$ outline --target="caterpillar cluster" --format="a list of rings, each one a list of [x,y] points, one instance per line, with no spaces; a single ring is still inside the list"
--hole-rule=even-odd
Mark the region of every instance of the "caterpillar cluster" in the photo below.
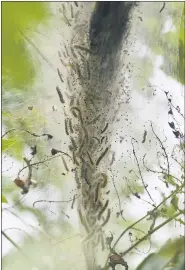
[[[57,86],[56,90],[63,109],[65,118],[64,123],[65,132],[70,142],[68,146],[71,154],[73,165],[76,168],[73,170],[77,188],[81,196],[78,200],[78,213],[80,222],[84,229],[84,234],[83,243],[92,247],[99,243],[104,251],[105,246],[105,241],[103,232],[105,227],[109,221],[111,216],[111,211],[109,207],[109,202],[107,189],[108,183],[107,168],[110,162],[108,157],[110,152],[110,145],[111,127],[112,119],[109,120],[109,106],[113,97],[112,92],[107,90],[107,79],[100,77],[99,71],[102,69],[96,69],[99,62],[99,56],[96,50],[90,46],[88,24],[87,22],[77,24],[73,29],[73,35],[67,46],[65,44],[58,54],[61,65],[67,72],[66,79],[59,67],[57,71],[61,82],[63,91]],[[69,19],[70,9],[68,9],[68,13],[61,7],[60,14],[64,13],[66,24],[71,27],[75,16],[73,13],[73,18]],[[88,264],[92,265],[91,258]],[[69,168],[66,163],[64,167]],[[79,8],[75,7],[76,11]]]
[[[79,106],[71,106],[71,108],[69,103],[71,117],[67,116],[64,121],[65,130],[66,134],[70,139],[69,151],[72,153],[73,163],[76,167],[75,172],[75,179],[78,189],[82,191],[82,206],[79,206],[79,215],[81,223],[84,227],[86,231],[87,235],[85,241],[89,240],[94,234],[99,234],[103,226],[107,224],[109,220],[111,212],[108,208],[109,201],[107,199],[104,205],[101,200],[102,198],[102,192],[106,187],[108,182],[108,178],[106,174],[102,172],[97,172],[97,168],[101,165],[102,160],[106,157],[108,153],[110,148],[107,143],[106,131],[108,130],[108,122],[104,128],[100,130],[99,138],[90,136],[88,130],[89,123],[85,124],[84,118]],[[94,148],[101,149],[96,159],[93,157],[96,155],[92,155]],[[94,124],[95,120],[91,122]]]
[[[108,209],[109,202],[107,199],[104,205],[101,201],[101,190],[104,190],[106,187],[108,182],[108,178],[106,174],[102,172],[96,172],[97,168],[103,159],[107,154],[110,147],[105,148],[104,144],[107,142],[106,138],[105,133],[108,128],[108,123],[101,131],[101,135],[100,139],[90,137],[88,132],[87,125],[85,126],[82,114],[80,108],[77,106],[73,106],[70,108],[71,114],[71,118],[67,117],[64,122],[66,135],[69,136],[71,144],[69,145],[69,149],[72,153],[73,161],[74,164],[78,169],[75,170],[75,179],[77,186],[77,188],[82,190],[82,205],[83,210],[79,209],[79,215],[81,223],[84,227],[87,233],[86,241],[93,236],[94,233],[99,233],[102,227],[108,223],[110,216],[110,209]],[[97,147],[104,149],[99,155],[95,161],[92,157],[90,151],[94,143]],[[73,124],[74,120],[78,120],[76,125]],[[103,214],[105,214],[105,216],[102,221]],[[90,229],[95,226],[93,230]]]

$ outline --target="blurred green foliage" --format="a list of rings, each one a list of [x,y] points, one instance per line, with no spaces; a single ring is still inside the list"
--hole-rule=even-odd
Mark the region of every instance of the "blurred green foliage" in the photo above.
[[[183,14],[181,20],[180,32],[179,43],[179,79],[182,84],[185,84],[185,3],[184,5],[184,9]]]
[[[184,257],[184,237],[183,237],[172,240],[170,238],[162,247],[159,251],[158,253],[153,253],[148,255],[144,260],[137,268],[136,270],[157,270],[155,269],[162,270],[166,269],[171,270],[177,270],[184,269],[180,267],[183,266],[184,268],[184,261],[182,260]]]
[[[2,112],[2,116],[12,117],[11,116],[11,115],[3,111]]]
[[[39,24],[48,18],[47,3],[45,2],[2,2],[2,82],[3,84],[10,81],[12,86],[12,90],[17,88],[19,89],[26,90],[25,86],[32,82],[33,78],[35,77],[36,71],[33,67],[31,57],[25,45],[25,41],[20,32],[27,32],[29,27],[32,29],[36,28]]]
[[[22,157],[25,146],[31,147],[39,141],[40,151],[44,151],[43,145],[43,141],[25,132],[20,130],[20,129],[24,129],[32,132],[40,134],[40,130],[46,123],[48,121],[44,118],[38,108],[33,108],[30,112],[25,103],[25,105],[18,109],[13,112],[11,118],[3,117],[3,122],[7,129],[8,131],[12,128],[16,129],[12,131],[7,134],[7,140],[11,141],[15,141],[15,143],[11,145],[11,149],[10,147],[8,153],[14,157],[19,160],[23,158]]]
[[[36,132],[40,133],[40,128],[47,122],[45,118],[43,117],[38,109],[34,108],[30,111],[26,106],[23,106],[19,109],[18,109],[11,113],[11,116],[12,117],[6,117],[10,115],[5,112],[3,114],[3,123],[6,127],[7,130],[15,129],[10,132],[6,135],[6,139],[2,138],[2,151],[8,151],[8,154],[11,155],[17,159],[20,160],[22,159],[23,152],[26,145],[30,147],[38,141],[38,139],[29,134],[19,129],[23,129],[37,133]],[[39,146],[40,144],[40,149],[43,153],[43,141],[40,141]]]
[[[3,112],[3,120],[6,127],[24,128],[32,131],[40,133],[40,129],[46,120],[36,108],[30,111],[27,108],[27,101],[30,97],[25,95],[25,91],[31,90],[31,84],[37,72],[32,65],[32,60],[23,37],[19,31],[26,33],[29,28],[34,29],[42,22],[48,19],[49,15],[46,2],[2,2],[2,65],[3,85],[8,81],[11,86],[7,90],[13,93],[17,93],[20,89],[23,92],[22,97],[18,100],[20,108],[11,112],[11,117],[8,112]],[[153,46],[152,50],[158,55],[166,56],[166,64],[163,68],[166,73],[174,77],[182,83],[184,83],[184,60],[185,56],[184,51],[184,15],[181,21],[180,37],[178,32],[171,32],[164,35],[160,35],[159,46]],[[171,270],[181,270],[182,263],[180,259],[183,253],[182,239],[175,239],[177,240],[167,242],[158,253],[152,253],[138,266],[137,270],[157,270],[164,269],[164,264],[169,261],[173,263]],[[26,238],[23,247],[27,254],[33,256],[36,262],[34,266],[49,270],[53,268],[47,262],[44,268],[43,263],[46,256],[55,263],[55,269],[60,269],[63,263],[61,255],[64,251],[57,247],[57,256],[51,256],[51,243],[46,245],[40,234],[38,239],[34,239],[32,246]],[[25,145],[30,146],[36,144],[38,145],[38,158],[45,155],[46,149],[44,143],[23,132],[16,131],[8,134],[8,138],[2,140],[2,150],[7,151],[17,159],[22,159],[23,152]],[[30,269],[34,269],[31,265],[21,257],[20,258],[16,250],[15,253],[11,254],[4,258],[3,263],[6,269]],[[51,171],[38,169],[38,179],[44,178],[46,186],[48,183],[48,179],[52,177],[52,183],[58,183],[58,187],[62,191],[61,171],[56,169],[55,163],[50,165]],[[50,225],[48,219],[48,213],[23,204],[18,204],[17,209],[22,213],[28,213],[32,214],[40,220],[42,224]],[[178,197],[174,196],[169,205],[164,205],[161,211],[161,216],[166,217],[172,216],[178,208]],[[143,87],[145,80],[152,74],[153,68],[152,61],[146,58],[142,60],[146,71],[141,79],[140,86]],[[150,30],[146,33],[153,40],[151,28],[158,33],[160,32],[159,22],[152,17],[151,20],[146,22],[146,26]],[[60,234],[57,238],[62,239],[67,228],[72,230],[67,221],[64,225],[63,217],[56,225],[60,230]],[[144,188],[132,175],[130,182],[135,193],[144,193]],[[177,79],[177,73],[169,73],[176,68],[176,60],[177,56],[174,49],[176,45],[174,41],[179,40],[179,76]],[[168,177],[167,181],[173,186],[176,186],[175,179]],[[5,191],[10,194],[14,189],[13,182],[8,191],[8,183]],[[147,224],[138,224],[138,229],[147,230]],[[8,102],[12,103],[16,102],[17,97],[13,94]],[[117,222],[123,226],[130,225],[131,221],[127,224],[122,219]],[[175,2],[171,7],[172,16],[176,9]],[[13,198],[13,201],[18,201],[21,195],[16,193],[17,198]],[[79,251],[79,246],[74,242],[75,251]],[[6,197],[2,196],[2,202],[6,203]],[[72,243],[66,242],[66,245],[70,245],[69,249],[71,250]],[[133,193],[128,189],[126,196]],[[73,260],[71,267],[74,267],[75,263]],[[173,69],[168,70],[168,65]],[[20,107],[20,99],[22,103]],[[42,251],[47,248],[47,251]],[[140,235],[138,230],[138,237]]]
[[[33,61],[27,46],[28,45],[21,32],[29,36],[37,29],[38,25],[47,21],[50,15],[47,2],[3,2],[2,5],[2,71],[3,101],[3,124],[6,129],[17,128],[33,129],[40,132],[41,123],[40,121],[41,115],[38,110],[28,111],[29,99],[33,91],[32,83],[37,71],[33,65]],[[9,154],[20,160],[21,158],[26,144],[30,145],[32,142],[29,135],[17,130],[16,132],[10,133],[7,135],[6,139],[3,143],[3,152],[8,142],[14,142],[9,149]]]
[[[1,202],[3,203],[7,203],[7,199],[6,198],[2,193],[1,198]]]
[[[139,35],[141,36],[148,46],[148,49],[156,56],[162,56],[164,60],[160,68],[165,74],[173,78],[182,84],[185,84],[185,40],[184,36],[185,30],[185,8],[183,3],[177,2],[169,2],[165,5],[168,5],[168,16],[161,15],[156,17],[155,12],[149,11],[148,15],[146,15],[142,23],[142,31]],[[138,70],[140,65],[142,68],[137,81],[137,87],[139,84],[139,89],[141,89],[145,86],[147,81],[153,73],[154,64],[148,56],[146,57],[138,58]],[[168,24],[169,29],[165,32],[163,32],[165,24]],[[183,14],[181,18],[179,18],[179,13]],[[155,3],[153,7],[155,10]]]
[[[158,54],[164,56],[165,60],[161,68],[167,75],[172,77],[176,80],[183,84],[185,84],[185,68],[184,64],[185,56],[185,41],[184,37],[185,25],[184,17],[185,13],[185,8],[183,7],[184,9],[182,13],[181,24],[182,25],[179,25],[179,21],[177,17],[177,13],[179,5],[178,4],[180,3],[168,3],[169,5],[172,21],[175,27],[176,31],[170,31],[161,35],[159,35],[159,46],[158,46],[160,49]],[[178,44],[178,48],[177,46],[176,44]],[[179,51],[176,50],[178,49]]]
[[[16,143],[16,140],[12,139],[2,139],[2,150],[3,152],[7,150],[11,147]]]

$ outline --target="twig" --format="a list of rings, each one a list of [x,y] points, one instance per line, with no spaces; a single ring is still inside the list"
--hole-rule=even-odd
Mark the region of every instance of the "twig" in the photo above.
[[[139,250],[139,249],[135,247],[135,249],[139,252],[144,254],[148,254],[151,248],[151,242],[150,237],[148,238],[149,244],[149,250],[148,248],[147,252],[143,252]],[[145,236],[145,232],[137,228],[132,228],[132,230],[135,230],[144,234]],[[131,238],[131,234],[130,236],[130,240],[131,244],[133,244],[133,240]]]
[[[159,142],[161,146],[162,150],[163,150],[167,161],[167,165],[168,171],[167,169],[168,172],[168,176],[170,173],[170,169],[168,155],[167,155],[165,147],[164,148],[163,144],[155,132],[153,128],[152,121],[151,124],[152,130],[155,136]]]
[[[141,198],[139,194],[138,193],[133,191],[130,185],[129,185],[127,177],[123,177],[126,179],[127,185],[129,189],[132,194],[132,195],[145,202],[153,206],[155,206],[153,204]],[[134,170],[133,172],[135,173]]]
[[[120,212],[122,219],[126,221],[126,220],[123,216],[122,212],[123,212],[121,208],[121,202],[118,191],[117,190],[114,180],[114,177],[111,168],[110,170],[112,174],[112,182],[114,186],[114,188],[116,192],[118,198],[119,204]]]
[[[173,108],[177,111],[180,116],[181,114],[181,118],[182,116],[184,120],[185,119],[184,115],[176,108],[178,107],[175,107],[171,101],[172,100],[168,97],[168,93],[170,93],[165,91],[159,87],[155,85],[152,85],[157,88],[164,93],[165,93],[166,96],[168,101]],[[172,115],[172,112],[171,113]]]
[[[39,135],[35,133],[33,133],[27,130],[18,128],[14,128],[10,130],[9,130],[2,135],[2,139],[4,137],[9,133],[16,130],[20,130],[26,132],[35,137],[49,136],[48,137],[48,139],[52,139],[53,137],[53,136],[49,134],[44,134],[46,133]]]
[[[42,231],[36,227],[27,222],[23,219],[21,218],[15,213],[13,211],[6,208],[7,209],[2,209],[8,211],[10,213],[14,216],[25,225],[32,228],[32,229],[38,231],[36,232],[42,233]]]
[[[25,254],[24,253],[20,247],[8,236],[5,232],[1,230],[2,235],[17,249],[21,254],[29,260],[28,256]]]
[[[59,153],[63,153],[61,154],[68,156],[72,161],[72,157],[68,154],[60,150],[59,150],[52,148],[51,150],[51,154],[54,155],[58,154]]]
[[[144,187],[148,195],[153,202],[154,202],[154,201],[151,196],[148,190],[146,185],[145,184],[141,171],[139,163],[135,152],[134,146],[132,141],[131,141],[133,148],[133,153],[138,167],[140,176]],[[135,140],[133,137],[132,140]]]
[[[171,217],[156,227],[151,231],[148,232],[145,236],[140,239],[133,245],[124,252],[123,251],[123,256],[125,255],[138,245],[142,242],[147,238],[153,234],[155,232],[164,226],[172,220],[176,218],[177,217],[183,213],[181,211],[175,214]]]
[[[51,157],[45,160],[37,162],[30,164],[30,167],[40,164],[42,164],[43,162],[43,164],[48,161],[54,158],[58,157],[60,156],[55,156]],[[25,169],[29,167],[27,166],[29,165],[25,166],[19,171],[18,176],[19,178],[20,173]],[[64,152],[60,151],[61,152],[64,154],[66,154]]]
[[[65,203],[70,202],[74,200],[74,198],[72,199],[65,201],[61,201],[47,200],[38,200],[33,203],[33,207],[35,207],[35,204],[38,203],[45,203],[43,202],[48,203]],[[75,198],[76,199],[82,194],[80,194],[76,197]]]
[[[79,233],[77,234],[76,234],[70,237],[64,239],[60,241],[53,244],[52,246],[54,246],[62,243],[69,239],[71,239],[77,236],[78,236],[82,235]]]
[[[33,241],[32,237],[25,231],[19,228],[13,227],[12,228],[8,228],[3,230],[3,232],[10,230],[17,230],[25,234]]]

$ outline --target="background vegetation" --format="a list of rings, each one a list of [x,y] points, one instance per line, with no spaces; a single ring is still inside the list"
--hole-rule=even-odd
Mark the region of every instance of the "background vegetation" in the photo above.
[[[53,122],[61,126],[57,129],[52,129],[51,120],[45,112],[38,100],[46,98],[46,91],[40,87],[36,87],[40,79],[39,74],[42,64],[35,56],[39,54],[41,58],[45,57],[37,44],[33,42],[35,33],[40,31],[40,26],[44,25],[45,29],[49,28],[49,23],[55,14],[49,3],[36,2],[3,2],[2,7],[2,104],[3,111],[2,116],[3,134],[8,133],[2,136],[2,156],[3,162],[2,191],[3,240],[5,247],[9,241],[9,250],[3,257],[3,269],[59,269],[63,268],[68,269],[85,269],[77,214],[70,210],[75,192],[75,185],[70,172],[66,173],[65,167],[61,159],[61,153],[52,154],[52,150],[65,141],[64,129],[60,113],[55,115],[55,106],[51,103],[45,103],[50,104]],[[167,94],[168,90],[163,88],[164,101],[166,99],[164,114],[171,117],[168,124],[175,143],[169,151],[165,133],[156,133],[152,125],[147,133],[142,137],[146,136],[146,141],[153,140],[159,150],[153,159],[158,165],[150,167],[151,161],[149,155],[150,144],[147,144],[146,153],[146,168],[142,162],[144,158],[143,150],[136,151],[143,146],[142,142],[137,147],[129,142],[131,148],[129,166],[126,174],[123,168],[123,159],[116,164],[119,171],[118,175],[120,179],[124,179],[117,188],[119,192],[119,199],[125,202],[124,206],[128,219],[124,221],[117,203],[118,199],[117,192],[113,192],[112,202],[116,205],[113,223],[116,219],[116,226],[107,227],[113,232],[114,238],[112,242],[114,251],[121,252],[124,244],[124,254],[131,269],[143,270],[152,269],[159,269],[182,270],[184,266],[184,238],[180,233],[162,243],[151,238],[167,224],[171,224],[167,228],[174,232],[176,226],[184,226],[183,216],[184,212],[184,165],[183,160],[185,148],[183,131],[181,125],[184,115],[174,97]],[[143,42],[147,42],[154,56],[162,56],[165,60],[160,68],[167,75],[178,83],[185,85],[184,77],[185,71],[184,61],[185,57],[184,21],[185,9],[183,5],[183,14],[180,25],[177,17],[182,6],[175,3],[168,3],[171,23],[178,31],[168,31],[163,34],[160,27],[168,18],[161,16],[162,23],[149,13],[147,17],[143,17],[143,32],[140,36]],[[35,165],[32,174],[33,179],[37,180],[37,186],[31,189],[28,194],[23,195],[13,181],[23,167],[23,156],[29,156]],[[154,63],[148,56],[136,59],[137,64],[135,68],[137,75],[135,81],[141,91],[154,71]],[[147,203],[145,194],[149,180],[145,186],[142,180],[143,174],[148,180],[153,178],[162,183],[162,187],[158,189],[158,198],[150,213],[145,205],[154,204],[149,197],[156,197],[155,188],[148,194]],[[133,200],[135,204],[142,201],[144,212],[143,218],[137,219],[134,215]],[[122,233],[126,236],[118,248],[116,241]],[[23,170],[21,175],[25,180],[28,170]],[[139,140],[138,130],[135,130],[134,139]],[[132,263],[133,258],[141,263],[136,266]],[[136,68],[141,66],[143,67],[142,76]],[[147,98],[149,99],[154,91],[153,87]],[[33,155],[33,150],[36,145],[36,153]],[[157,37],[157,41],[153,37],[153,32]],[[59,135],[60,141],[54,138]],[[171,173],[166,169],[169,165]],[[71,219],[67,215],[72,212]],[[159,95],[159,89],[154,92]],[[123,269],[120,265],[116,269]],[[56,86],[53,81],[53,90]],[[134,159],[136,166],[132,165]],[[51,95],[52,90],[47,90]]]

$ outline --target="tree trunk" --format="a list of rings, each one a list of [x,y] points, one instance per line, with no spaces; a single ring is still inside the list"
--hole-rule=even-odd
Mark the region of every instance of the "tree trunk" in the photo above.
[[[119,90],[113,84],[117,78],[117,72],[119,69],[119,58],[123,40],[127,32],[130,12],[135,2],[98,2],[96,6],[89,23],[77,25],[70,46],[70,50],[72,62],[70,63],[71,70],[68,77],[68,82],[70,91],[68,95],[70,99],[69,104],[69,114],[66,113],[66,121],[70,122],[71,128],[69,134],[71,144],[69,148],[71,152],[75,166],[75,178],[79,191],[82,195],[79,200],[78,209],[79,217],[84,233],[84,253],[88,270],[98,270],[101,262],[98,258],[100,250],[106,249],[103,231],[105,226],[108,222],[111,214],[107,192],[108,180],[107,172],[109,168],[110,160],[109,154],[110,154],[112,130],[112,126],[119,103]]]

